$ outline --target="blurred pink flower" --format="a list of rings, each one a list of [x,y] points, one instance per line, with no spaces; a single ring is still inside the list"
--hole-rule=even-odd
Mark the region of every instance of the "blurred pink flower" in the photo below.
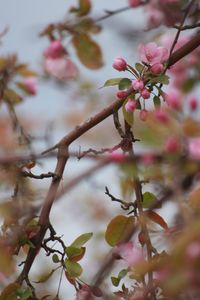
[[[164,99],[165,97],[165,100],[169,106],[170,107],[173,109],[178,111],[181,110],[182,106],[181,96],[181,92],[179,90],[175,89],[171,89],[170,91],[166,93]]]
[[[139,116],[142,121],[146,121],[148,115],[148,111],[144,109],[143,108],[140,112]]]
[[[165,143],[164,148],[165,152],[169,153],[173,153],[178,151],[180,147],[179,141],[178,141],[177,137],[173,136],[172,136],[168,138]]]
[[[196,110],[198,106],[198,102],[196,98],[194,97],[193,97],[189,99],[189,106],[192,111],[195,111]]]
[[[151,72],[156,75],[161,73],[162,71],[163,73],[164,68],[163,64],[159,63],[155,63],[155,65],[154,63],[150,69]]]
[[[186,255],[189,260],[189,261],[194,260],[198,258],[200,258],[200,242],[196,241],[194,241],[188,245],[186,251]]]
[[[50,75],[55,77],[59,80],[65,81],[66,80],[74,79],[76,78],[78,74],[78,70],[76,66],[69,58],[63,57],[61,58],[55,58],[57,59],[48,58],[45,60],[45,64],[44,67],[46,72]]]
[[[169,122],[169,116],[167,112],[165,110],[161,109],[156,109],[154,113],[155,114],[155,118],[160,122],[162,123],[166,123]]]
[[[129,265],[127,266],[134,266],[134,265],[139,263],[143,261],[144,259],[144,257],[142,253],[142,249],[138,247],[131,241],[129,241],[129,242],[118,245],[115,250],[117,254],[119,254],[122,259]]]
[[[35,95],[37,92],[37,81],[35,77],[25,77],[27,78],[23,79],[22,83],[29,94],[30,93],[31,95]]]
[[[144,84],[143,80],[139,79],[134,79],[136,80],[132,80],[132,85],[135,91],[139,91],[143,89],[144,88]]]
[[[193,159],[195,159],[200,160],[200,138],[195,138],[190,140],[189,140],[188,144],[188,148],[189,156]]]
[[[140,95],[141,95],[143,99],[149,99],[151,94],[150,93],[148,89],[144,88],[141,92],[140,90]]]
[[[47,58],[51,58],[55,59],[60,57],[64,55],[65,53],[66,55],[66,51],[62,44],[60,40],[56,40],[52,41],[50,45],[46,48],[44,52],[44,56]]]

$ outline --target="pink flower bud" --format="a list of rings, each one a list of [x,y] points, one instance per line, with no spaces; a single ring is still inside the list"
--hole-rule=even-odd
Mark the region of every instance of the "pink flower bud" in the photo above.
[[[143,108],[140,112],[139,116],[142,121],[146,121],[148,114],[148,112],[144,109]]]
[[[118,253],[122,259],[129,265],[127,266],[133,266],[139,263],[144,261],[144,255],[143,257],[142,249],[135,245],[133,245],[135,244],[131,241],[124,243],[117,246],[115,250],[117,255]]]
[[[128,112],[132,112],[136,109],[137,103],[135,100],[129,99],[125,106],[125,110]]]
[[[169,106],[173,109],[178,111],[181,110],[182,106],[181,99],[181,93],[177,90],[172,90],[166,94],[165,95],[165,100]]]
[[[44,56],[47,58],[53,58],[53,59],[61,57],[62,55],[66,53],[66,51],[62,44],[60,40],[56,40],[52,41],[49,47],[48,46],[44,52]]]
[[[146,153],[141,156],[141,160],[143,164],[148,166],[149,165],[153,164],[155,162],[155,158],[154,154],[150,153]]]
[[[125,60],[123,58],[119,57],[115,59],[112,65],[114,69],[118,70],[119,71],[125,71],[127,68],[127,64]]]
[[[125,91],[118,91],[117,94],[116,94],[119,99],[123,99],[124,98],[125,99],[128,95],[129,94]]]
[[[192,111],[195,111],[196,110],[198,106],[198,102],[196,98],[194,97],[192,97],[189,101],[189,106]]]
[[[137,6],[141,5],[141,0],[129,0],[128,2],[130,7],[139,7]]]
[[[173,136],[171,137],[169,137],[166,142],[164,146],[164,148],[165,152],[169,153],[173,153],[178,151],[180,146],[179,144],[179,140],[178,142],[177,137]]]
[[[200,256],[200,242],[196,241],[195,241],[190,244],[188,246],[186,250],[186,253],[187,257],[190,261],[193,260],[197,259],[198,258],[199,260]]]
[[[143,99],[149,99],[150,95],[150,93],[148,89],[144,88],[140,93],[140,95],[141,95]]]
[[[37,93],[36,78],[34,77],[29,77],[25,78],[22,82],[22,83],[24,86],[24,87],[29,94],[34,95]]]
[[[141,79],[137,79],[132,81],[132,85],[135,91],[142,91],[140,90],[144,89],[144,83]]]
[[[150,69],[151,72],[156,75],[161,73],[162,71],[163,73],[164,68],[163,64],[159,63],[155,63]]]

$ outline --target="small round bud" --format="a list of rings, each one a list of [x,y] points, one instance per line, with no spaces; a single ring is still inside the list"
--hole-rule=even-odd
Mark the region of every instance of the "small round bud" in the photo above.
[[[117,94],[116,94],[119,99],[123,99],[124,98],[125,99],[128,95],[129,94],[125,91],[118,91]]]
[[[140,95],[141,95],[143,99],[149,99],[150,95],[150,93],[148,89],[144,88],[140,93]]]
[[[119,71],[125,71],[127,68],[127,64],[125,60],[123,58],[119,57],[115,59],[112,65],[114,69],[118,70]]]
[[[128,112],[132,112],[136,109],[137,103],[135,100],[129,99],[125,106],[125,110]]]

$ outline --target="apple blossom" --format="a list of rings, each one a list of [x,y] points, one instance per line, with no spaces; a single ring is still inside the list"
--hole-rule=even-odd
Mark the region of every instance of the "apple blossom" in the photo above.
[[[35,95],[37,92],[37,88],[36,84],[37,82],[35,77],[25,77],[27,78],[23,79],[22,83],[29,94],[30,93],[31,95]]]
[[[66,51],[62,44],[60,40],[53,40],[50,45],[50,46],[46,48],[44,52],[44,56],[47,58],[50,58],[55,59],[60,57],[65,54],[66,54]]]
[[[130,7],[137,7],[141,5],[141,0],[129,0],[128,2]]]
[[[135,91],[139,91],[143,89],[144,87],[144,82],[140,79],[134,79],[136,80],[132,80],[132,85]]]
[[[140,91],[140,95],[141,95],[143,99],[149,99],[150,97],[150,93],[148,89],[144,88],[144,89]]]
[[[186,251],[186,255],[188,259],[189,257],[190,262],[191,260],[195,260],[199,258],[200,258],[200,243],[199,241],[195,241],[191,243],[187,246]]]
[[[165,94],[164,99],[165,97],[165,100],[169,106],[170,107],[173,109],[178,111],[181,110],[182,106],[181,98],[181,94],[179,90],[175,89],[171,90]]]
[[[122,149],[116,149],[118,150],[113,150],[109,155],[110,160],[116,162],[123,162],[125,159],[125,154],[120,150]]]
[[[151,73],[155,74],[155,75],[159,74],[163,72],[164,68],[163,64],[160,63],[156,63],[152,65],[150,69]]]
[[[154,113],[155,117],[159,122],[164,123],[168,123],[169,119],[169,117],[168,113],[164,110],[160,108],[161,109],[156,109]]]
[[[157,63],[163,63],[167,61],[168,57],[168,52],[167,48],[161,47],[162,46],[157,46],[157,44],[153,42],[149,42],[151,43],[147,43],[146,45],[142,44],[139,45],[139,53],[141,61],[145,63],[150,64],[151,66]]]
[[[44,66],[45,70],[49,75],[53,76],[59,80],[65,81],[67,80],[74,79],[76,78],[78,74],[78,70],[76,66],[71,60],[71,59],[64,57],[62,57],[60,58],[52,59],[54,58],[48,58],[45,60],[45,64]]]
[[[189,99],[189,106],[192,111],[195,111],[196,110],[198,106],[198,102],[196,98],[194,97],[193,97]]]
[[[127,68],[127,64],[125,60],[123,58],[119,57],[115,59],[112,65],[114,69],[118,70],[119,71],[125,71]]]
[[[166,141],[164,145],[164,151],[168,153],[174,153],[178,151],[180,147],[179,141],[178,141],[177,137],[173,136],[172,136],[170,137],[169,137]]]
[[[188,150],[189,156],[193,159],[200,160],[200,138],[196,138],[189,140],[188,145]]]
[[[116,94],[119,99],[122,99],[127,97],[128,95],[129,94],[125,91],[118,91],[117,94]]]
[[[129,266],[134,266],[134,265],[139,263],[144,260],[143,254],[142,253],[142,249],[137,246],[131,241],[124,243],[117,246],[116,245],[115,253],[117,253],[128,265]]]
[[[132,112],[136,109],[137,103],[134,99],[129,99],[127,103],[125,105],[125,110],[128,112]]]

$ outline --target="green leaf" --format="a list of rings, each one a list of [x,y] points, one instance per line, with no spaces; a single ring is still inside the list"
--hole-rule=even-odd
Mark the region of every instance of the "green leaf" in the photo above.
[[[123,241],[132,231],[135,225],[135,219],[133,216],[127,217],[122,215],[118,215],[113,219],[111,221],[108,225],[105,234],[105,238],[108,244],[113,247],[114,246]]]
[[[161,103],[160,98],[159,96],[154,96],[153,98],[154,106],[155,108],[160,107]]]
[[[82,34],[75,34],[72,39],[72,43],[75,48],[78,57],[84,66],[85,65],[87,68],[92,69],[98,69],[102,67],[103,66],[101,49],[98,44],[91,39],[90,36],[84,33],[80,33]]]
[[[88,241],[90,240],[93,235],[93,234],[91,231],[90,233],[86,233],[81,235],[73,241],[74,242],[70,245],[71,247],[80,248]]]
[[[151,83],[156,83],[167,84],[165,85],[169,84],[169,76],[165,75],[167,74],[163,74],[155,77],[151,77],[150,80]]]
[[[116,277],[112,276],[111,278],[112,284],[116,287],[119,285],[120,281],[120,279]]]
[[[29,288],[24,288],[22,287],[18,290],[17,295],[19,300],[27,300],[32,296],[32,292],[30,288],[28,287]]]
[[[59,258],[57,254],[53,254],[52,259],[53,262],[56,263],[60,262]]]
[[[65,260],[65,265],[67,273],[68,273],[69,277],[78,277],[82,274],[83,270],[79,263],[71,261],[68,259]]]
[[[3,97],[5,101],[7,101],[12,104],[17,104],[21,102],[22,102],[23,98],[13,90],[9,88],[8,88],[4,90],[4,94]]]
[[[35,281],[35,283],[44,283],[45,282],[52,276],[56,269],[52,269],[51,271],[47,273],[42,275],[40,279],[39,277],[39,280]]]
[[[127,275],[128,271],[127,269],[123,269],[119,272],[118,277],[120,279],[121,279],[125,277]]]
[[[123,78],[113,78],[108,80],[104,83],[103,87],[113,86],[118,85]]]
[[[131,126],[132,126],[134,121],[134,117],[133,112],[127,112],[125,108],[126,102],[127,104],[128,98],[124,103],[122,107],[122,110],[125,121]]]
[[[86,248],[84,247],[78,248],[71,246],[65,248],[65,252],[70,260],[73,261],[78,261],[83,258],[84,254],[85,254]]]
[[[119,84],[118,88],[119,86],[119,90],[121,90],[128,89],[131,85],[131,80],[127,78],[122,78],[124,79],[120,80]]]
[[[143,195],[143,202],[142,204],[144,208],[148,208],[154,203],[155,203],[156,200],[157,202],[157,199],[155,195],[153,193],[149,192],[145,192]]]
[[[140,64],[141,63],[136,63],[135,66],[136,70],[141,74],[141,73],[144,69],[144,65]]]
[[[17,294],[18,290],[20,287],[20,285],[16,283],[12,283],[8,285],[2,292],[0,296],[0,300],[18,300]]]

